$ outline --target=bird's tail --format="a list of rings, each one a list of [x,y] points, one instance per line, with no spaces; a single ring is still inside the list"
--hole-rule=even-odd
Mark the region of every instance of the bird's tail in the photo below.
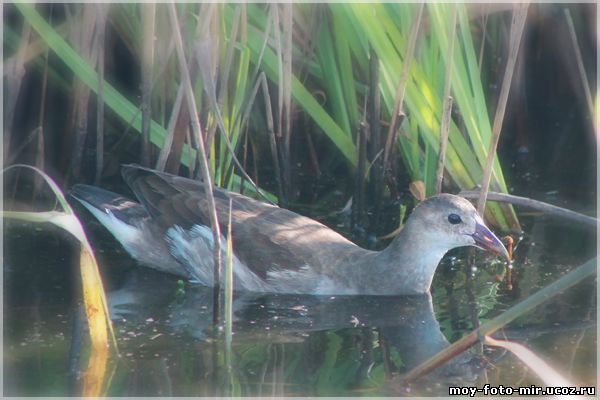
[[[128,225],[134,225],[139,221],[150,216],[141,204],[110,191],[89,185],[77,184],[70,189],[70,195],[78,201],[104,224],[98,214],[112,214],[117,220]]]

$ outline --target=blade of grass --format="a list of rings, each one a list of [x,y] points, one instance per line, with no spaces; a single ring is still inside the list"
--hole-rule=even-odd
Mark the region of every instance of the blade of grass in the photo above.
[[[233,161],[238,168],[238,170],[251,185],[253,185],[257,193],[261,194],[261,190],[248,175],[235,155],[235,151],[229,139],[229,133],[225,126],[217,99],[216,97],[214,85],[209,82],[213,82],[208,75],[208,65],[206,65],[206,61],[208,61],[208,56],[209,52],[205,51],[202,46],[196,48],[195,52],[197,61],[205,83],[204,88],[208,98],[211,108],[221,132],[221,137],[224,141],[230,156]],[[269,201],[267,197],[263,196],[265,200]]]
[[[348,134],[354,135],[358,127],[360,119],[358,102],[357,98],[356,83],[354,77],[354,72],[353,61],[351,57],[351,47],[350,38],[354,29],[348,24],[348,20],[343,18],[342,14],[336,11],[338,7],[331,7],[333,29],[331,34],[335,40],[334,45],[338,62],[338,69],[343,93],[343,97],[346,103],[346,108],[348,116],[349,124]]]
[[[81,268],[82,282],[84,286],[84,302],[87,310],[101,310],[103,314],[103,321],[100,325],[98,318],[93,320],[99,324],[90,323],[90,331],[93,347],[106,347],[108,343],[106,332],[110,333],[113,346],[117,350],[117,344],[110,319],[102,282],[91,246],[78,219],[56,183],[42,171],[32,166],[20,164],[14,164],[2,170],[2,177],[8,171],[18,168],[30,169],[41,175],[50,187],[63,211],[33,212],[16,212],[2,211],[2,216],[34,222],[49,222],[65,230],[71,234],[81,243],[82,247],[92,258],[93,264],[83,264]],[[82,280],[85,273],[86,281]],[[97,314],[92,316],[96,318]]]
[[[340,151],[352,166],[356,165],[355,152],[355,147],[349,134],[346,134],[332,118],[328,114],[303,84],[292,74],[291,81],[292,96],[295,102],[303,108],[323,131],[324,133]],[[277,58],[272,49],[264,46],[264,32],[253,26],[249,26],[248,39],[248,45],[251,52],[251,60],[256,63],[259,62],[264,72],[271,81],[277,82],[278,78]],[[249,16],[256,18],[261,18],[256,14],[260,11],[255,6],[248,9]],[[228,6],[225,10],[228,15],[232,13]]]

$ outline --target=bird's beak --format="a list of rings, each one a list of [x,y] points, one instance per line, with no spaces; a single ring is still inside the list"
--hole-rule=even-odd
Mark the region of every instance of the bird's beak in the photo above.
[[[471,235],[475,242],[476,246],[500,256],[504,257],[509,261],[511,261],[507,250],[500,240],[484,225],[478,222],[476,226],[475,232]]]

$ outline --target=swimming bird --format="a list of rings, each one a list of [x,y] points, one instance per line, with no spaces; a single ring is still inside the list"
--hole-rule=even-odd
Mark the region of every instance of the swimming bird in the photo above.
[[[445,252],[457,247],[476,246],[508,259],[508,254],[502,243],[487,227],[471,203],[462,197],[446,194],[430,197],[415,207],[398,236],[383,251],[372,251],[361,248],[333,230],[314,220],[288,210],[221,189],[213,190],[221,232],[226,232],[231,201],[234,289],[246,291],[327,295],[401,295],[428,293],[435,271]],[[134,165],[123,165],[122,176],[137,198],[138,202],[97,187],[79,184],[72,187],[71,194],[106,227],[132,257],[147,266],[183,277],[207,286],[213,286],[213,237],[208,216],[203,183],[198,181]]]

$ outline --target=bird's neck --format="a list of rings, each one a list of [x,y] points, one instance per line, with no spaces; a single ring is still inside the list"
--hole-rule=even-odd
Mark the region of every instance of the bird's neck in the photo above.
[[[448,249],[441,245],[435,238],[425,237],[427,230],[408,222],[400,233],[384,251],[367,254],[357,261],[356,270],[360,275],[358,284],[362,286],[362,290],[373,292],[369,294],[390,295],[428,293],[435,271],[441,259]]]

